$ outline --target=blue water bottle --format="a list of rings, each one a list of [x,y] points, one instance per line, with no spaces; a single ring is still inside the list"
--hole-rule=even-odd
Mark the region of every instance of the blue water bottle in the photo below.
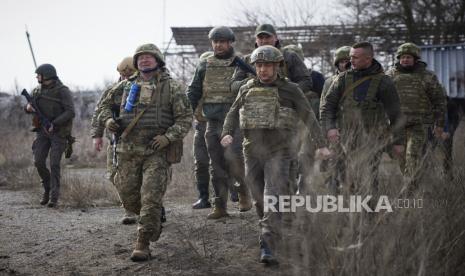
[[[140,86],[138,84],[134,83],[132,83],[129,93],[127,97],[125,106],[124,108],[126,112],[131,112],[134,106],[135,106],[135,102],[138,94],[140,90]]]

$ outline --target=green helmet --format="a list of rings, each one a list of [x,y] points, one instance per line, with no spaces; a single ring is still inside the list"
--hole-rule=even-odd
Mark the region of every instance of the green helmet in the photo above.
[[[336,50],[334,56],[334,64],[337,68],[339,61],[340,61],[344,59],[350,60],[350,51],[351,47],[349,46],[343,46],[337,49]]]
[[[252,52],[251,57],[251,63],[253,64],[257,62],[265,62],[278,63],[283,61],[284,59],[283,55],[280,50],[272,46],[268,45],[264,45],[257,48]]]
[[[140,46],[136,49],[135,53],[133,56],[133,64],[136,69],[137,67],[137,58],[142,54],[150,54],[154,56],[159,64],[160,67],[164,66],[165,64],[164,56],[156,45],[149,43],[148,44],[144,44]]]
[[[296,45],[290,44],[292,45],[288,45],[282,48],[284,53],[286,51],[291,51],[297,54],[300,59],[303,60],[304,60],[304,53],[301,47],[300,47]]]
[[[45,80],[57,78],[57,75],[56,70],[54,66],[50,64],[42,64],[36,69],[35,73],[38,74],[42,75],[42,78]]]
[[[205,51],[207,52],[202,53],[199,58],[200,61],[204,61],[209,57],[215,54],[214,53],[213,51]]]
[[[405,54],[409,54],[418,59],[420,59],[420,48],[416,45],[413,43],[408,42],[410,43],[405,43],[399,46],[399,47],[397,50],[396,55],[397,59],[400,59],[401,56]]]
[[[208,38],[211,40],[228,40],[232,42],[236,41],[235,40],[235,36],[234,33],[231,28],[224,26],[218,26],[220,27],[215,27],[211,29],[208,35]]]

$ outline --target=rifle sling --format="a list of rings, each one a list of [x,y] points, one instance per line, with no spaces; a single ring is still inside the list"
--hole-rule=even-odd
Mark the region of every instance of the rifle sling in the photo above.
[[[378,74],[374,75],[372,75],[364,77],[358,80],[353,83],[352,84],[352,85],[345,89],[342,95],[343,98],[348,92],[349,92],[353,90],[357,87],[362,83],[373,78]]]

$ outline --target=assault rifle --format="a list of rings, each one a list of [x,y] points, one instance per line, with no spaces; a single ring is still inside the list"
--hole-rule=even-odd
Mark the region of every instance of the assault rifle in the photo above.
[[[36,103],[35,99],[28,93],[26,89],[22,89],[21,95],[25,97],[28,103],[34,108],[35,112],[34,111],[35,114],[33,119],[33,123],[34,129],[38,129],[42,127],[46,133],[49,133],[49,129],[53,126],[49,119],[41,112]]]
[[[257,75],[255,69],[250,65],[240,58],[241,57],[236,56],[233,61],[233,63],[247,73],[249,73],[255,76]]]

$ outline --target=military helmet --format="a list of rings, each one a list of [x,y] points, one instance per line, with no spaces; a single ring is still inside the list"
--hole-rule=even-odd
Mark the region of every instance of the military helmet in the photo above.
[[[211,40],[228,40],[232,42],[236,41],[235,40],[235,36],[234,33],[231,28],[224,26],[218,26],[220,27],[215,27],[211,29],[208,35],[208,38]]]
[[[133,58],[131,57],[126,57],[118,64],[117,69],[117,70],[120,74],[128,76],[128,75],[132,75],[136,70],[134,66]]]
[[[339,62],[344,59],[350,60],[350,51],[351,47],[349,46],[343,46],[337,49],[336,50],[334,56],[334,64],[337,68]]]
[[[283,55],[280,50],[270,45],[265,45],[257,48],[252,52],[251,57],[251,63],[253,64],[257,62],[265,62],[278,63],[283,61],[284,59]]]
[[[204,61],[209,57],[214,55],[214,52],[212,51],[207,51],[203,53],[199,56],[199,60],[201,61]]]
[[[397,59],[400,59],[401,56],[405,54],[411,55],[416,58],[419,59],[420,59],[420,48],[416,45],[413,43],[412,43],[408,42],[410,43],[405,43],[399,46],[399,47],[397,50],[396,55]]]
[[[284,53],[284,51],[291,51],[295,53],[303,62],[304,58],[304,53],[301,47],[297,46],[299,45],[290,44],[282,48]]]
[[[150,54],[154,56],[159,64],[160,67],[164,66],[165,62],[164,57],[162,53],[156,45],[149,43],[148,44],[144,44],[138,47],[137,48],[133,57],[133,62],[134,68],[137,68],[137,58],[142,54]]]
[[[41,64],[35,71],[35,73],[38,74],[42,75],[42,78],[45,80],[56,78],[57,78],[57,75],[56,70],[54,66],[50,64]]]

